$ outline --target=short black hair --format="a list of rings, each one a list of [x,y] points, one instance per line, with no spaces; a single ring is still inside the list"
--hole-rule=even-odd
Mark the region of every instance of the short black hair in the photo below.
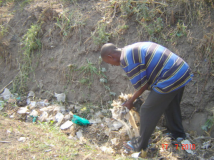
[[[114,53],[114,52],[117,48],[114,44],[110,43],[107,43],[103,45],[101,49],[101,57],[103,58],[110,54]]]

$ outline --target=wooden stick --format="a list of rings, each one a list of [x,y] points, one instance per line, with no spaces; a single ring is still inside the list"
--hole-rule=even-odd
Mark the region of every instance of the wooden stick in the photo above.
[[[4,87],[0,90],[0,93],[2,93],[6,87],[10,85],[13,81],[14,80],[11,81]]]
[[[135,132],[135,137],[141,136],[139,134],[139,131],[134,119],[132,112],[133,111],[129,111],[130,118],[129,119],[130,124],[132,125]]]

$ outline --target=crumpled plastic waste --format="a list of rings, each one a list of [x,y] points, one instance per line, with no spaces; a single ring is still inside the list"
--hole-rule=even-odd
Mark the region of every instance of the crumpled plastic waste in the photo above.
[[[141,153],[142,152],[137,152],[135,153],[134,153],[130,156],[134,158],[139,158],[139,157]]]
[[[58,112],[55,116],[55,119],[57,122],[56,126],[60,125],[64,118],[64,115],[62,113]]]
[[[204,144],[200,147],[203,149],[207,149],[211,146],[210,142],[211,144],[211,140],[208,141],[203,143]]]
[[[30,101],[29,108],[32,109],[36,107],[36,101]]]
[[[88,121],[92,124],[102,123],[101,122],[103,121],[99,118],[95,118],[97,119],[91,119]]]
[[[118,138],[115,138],[111,139],[111,141],[112,145],[116,146],[116,145],[120,144],[118,143],[120,142]]]
[[[28,97],[35,97],[35,93],[32,91],[31,90],[28,94]]]
[[[44,111],[49,113],[50,112],[55,112],[53,111],[59,112],[60,110],[60,106],[56,106],[55,105],[46,107],[40,109],[40,111]]]
[[[29,111],[27,107],[20,107],[18,111],[16,112],[20,114],[25,114]]]
[[[33,123],[35,123],[38,117],[38,112],[36,110],[32,110],[31,114],[30,112],[30,117],[34,118],[32,120]]]
[[[30,116],[36,117],[37,115],[38,117],[38,112],[36,110],[32,110],[30,114]]]
[[[25,142],[26,140],[26,138],[25,137],[21,137],[17,140],[20,142]]]
[[[78,130],[80,131],[76,132],[77,138],[80,139],[83,137],[82,131],[83,132],[82,130]]]
[[[123,124],[117,121],[115,121],[109,125],[109,128],[113,131],[119,130],[123,125]]]
[[[2,94],[0,94],[0,97],[3,97],[4,100],[7,100],[13,97],[13,96],[8,88],[5,88]]]
[[[44,100],[36,103],[37,106],[42,107],[48,106],[49,104],[47,99]]]
[[[56,97],[58,102],[65,102],[66,97],[65,93],[63,93],[59,94],[55,93],[55,97]]]
[[[103,146],[99,148],[101,149],[101,150],[106,153],[114,153],[114,150],[110,147]]]
[[[62,129],[62,130],[70,128],[73,124],[74,123],[70,121],[66,121],[65,123],[61,125],[60,129]]]
[[[181,141],[181,144],[185,146],[188,146],[187,148],[185,147],[182,148],[185,149],[187,153],[189,153],[193,155],[195,154],[191,148],[192,147],[188,147],[193,145],[191,143],[189,140],[185,139],[186,140]]]
[[[48,115],[48,114],[45,110],[38,118],[38,120],[42,122],[47,121]]]

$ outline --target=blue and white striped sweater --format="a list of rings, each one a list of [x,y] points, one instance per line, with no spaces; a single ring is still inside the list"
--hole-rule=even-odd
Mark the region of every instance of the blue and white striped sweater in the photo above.
[[[149,87],[159,93],[169,93],[178,89],[186,85],[192,79],[192,75],[188,65],[184,60],[176,55],[166,48],[162,46],[152,42],[138,42],[123,48],[120,60],[121,66],[124,70],[129,78],[134,87],[138,90],[142,87],[148,82]]]

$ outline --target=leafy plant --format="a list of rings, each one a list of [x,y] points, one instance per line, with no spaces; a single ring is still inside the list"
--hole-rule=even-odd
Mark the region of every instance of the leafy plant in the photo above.
[[[69,13],[70,12],[64,12],[59,16],[61,17],[57,17],[57,22],[54,24],[58,27],[59,27],[63,36],[68,36],[70,31],[71,31],[71,29],[79,28],[80,27],[85,25],[85,20],[83,16],[79,11],[80,10],[74,10]]]
[[[28,78],[29,73],[32,71],[33,71],[32,64],[32,58],[34,50],[42,48],[41,47],[41,42],[39,38],[38,39],[38,34],[41,28],[40,29],[40,25],[36,24],[32,24],[30,30],[29,28],[27,32],[23,37],[22,45],[23,43],[24,47],[21,49],[23,50],[23,54],[21,56],[21,60],[19,63],[19,69],[20,71],[18,75],[14,80],[13,87],[13,92],[17,92],[24,93],[26,90],[26,85]]]
[[[106,33],[107,24],[105,23],[98,23],[97,29],[92,33],[91,33],[93,41],[95,44],[100,46],[100,45],[108,42],[111,34],[107,32]]]
[[[6,35],[4,34],[8,32],[8,28],[5,26],[4,25],[0,25],[0,35],[2,36]]]
[[[211,132],[212,128],[214,124],[214,117],[210,117],[212,118],[209,118],[201,128],[202,128],[202,130]]]

